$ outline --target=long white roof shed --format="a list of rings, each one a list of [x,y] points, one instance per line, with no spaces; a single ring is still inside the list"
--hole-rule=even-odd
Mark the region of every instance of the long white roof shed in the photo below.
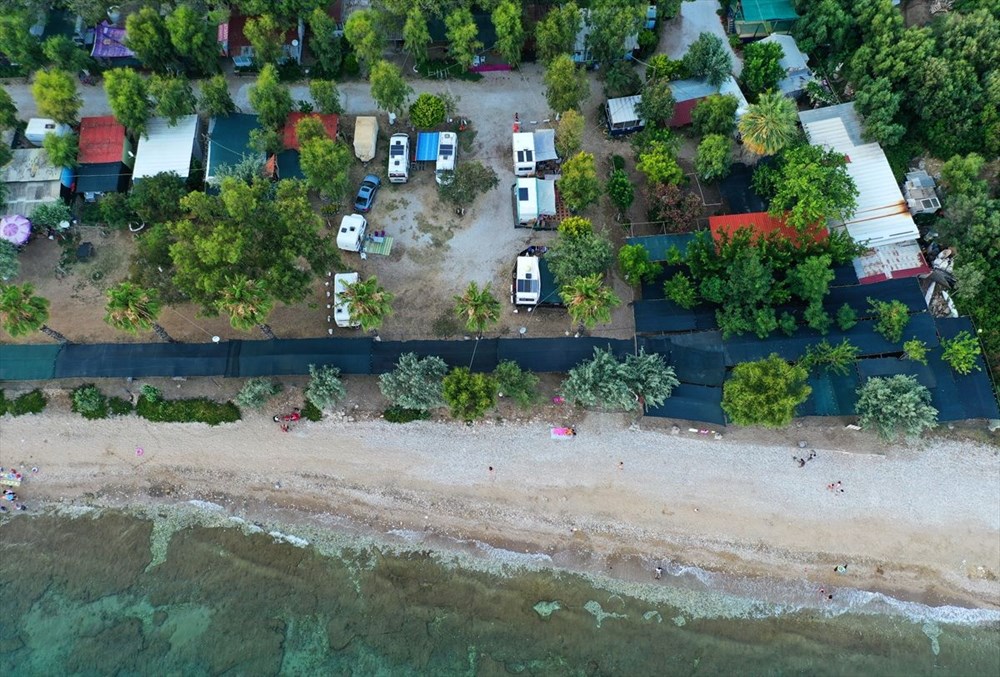
[[[133,181],[165,172],[173,172],[182,178],[188,177],[197,139],[198,115],[188,115],[180,118],[175,126],[170,126],[165,118],[154,118],[148,121],[146,134],[140,136],[136,151],[136,158],[133,174]]]
[[[846,167],[858,190],[857,207],[853,215],[843,223],[833,222],[833,226],[843,225],[856,242],[874,247],[913,240],[919,237],[919,231],[913,220],[885,154],[877,143],[863,143],[860,137],[860,123],[852,103],[800,112],[800,117],[805,133],[811,144],[824,146],[845,155],[847,159]]]

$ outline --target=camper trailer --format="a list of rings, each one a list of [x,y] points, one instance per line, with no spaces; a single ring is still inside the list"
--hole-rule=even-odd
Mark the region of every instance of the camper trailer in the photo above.
[[[396,133],[390,138],[388,169],[388,178],[391,183],[404,183],[408,181],[409,167],[409,138],[407,134],[403,133]]]
[[[57,123],[54,120],[42,118],[31,118],[28,122],[23,136],[36,147],[42,146],[44,139],[47,134],[52,133],[58,136],[64,136],[73,132],[69,125]]]
[[[534,155],[535,151],[534,136],[531,132],[521,132],[512,134],[512,141],[514,168],[515,175],[521,177],[528,177],[534,174],[536,165]]]
[[[453,132],[442,132],[439,137],[438,154],[436,164],[435,180],[441,185],[444,181],[443,176],[445,172],[454,172],[456,164],[457,144],[457,134]]]
[[[376,153],[378,133],[378,123],[377,118],[370,116],[359,116],[356,120],[354,142],[354,148],[356,157],[363,162],[367,162],[373,159]]]
[[[364,216],[357,214],[352,214],[343,216],[337,238],[337,244],[340,249],[348,251],[361,251],[367,229],[367,222]]]
[[[360,325],[359,321],[352,319],[349,305],[346,301],[342,300],[342,295],[348,286],[358,283],[359,279],[359,274],[355,272],[348,273],[336,274],[334,278],[334,316],[335,322],[338,327],[356,327]]]

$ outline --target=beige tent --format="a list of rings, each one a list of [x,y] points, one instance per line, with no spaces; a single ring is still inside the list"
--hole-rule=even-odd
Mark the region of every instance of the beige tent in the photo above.
[[[376,118],[372,116],[359,116],[356,120],[354,140],[354,148],[356,156],[363,162],[367,162],[373,159],[375,155],[378,133],[378,123]]]

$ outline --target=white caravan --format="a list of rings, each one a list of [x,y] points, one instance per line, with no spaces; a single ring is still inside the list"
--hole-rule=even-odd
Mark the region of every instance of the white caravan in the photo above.
[[[391,136],[389,148],[388,173],[388,178],[391,183],[404,183],[408,181],[409,167],[409,138],[407,134],[403,133],[396,133]]]
[[[338,327],[356,327],[360,325],[359,321],[352,319],[349,305],[346,301],[342,300],[342,295],[348,286],[358,283],[359,279],[359,274],[355,272],[348,273],[336,274],[334,277],[334,319]]]
[[[443,172],[454,172],[456,163],[457,145],[457,134],[453,132],[442,132],[439,138],[438,155],[436,163],[436,169],[435,178],[438,184],[443,184]]]
[[[343,216],[337,238],[337,244],[340,249],[348,251],[361,251],[367,229],[367,222],[364,216],[357,214],[352,214]]]

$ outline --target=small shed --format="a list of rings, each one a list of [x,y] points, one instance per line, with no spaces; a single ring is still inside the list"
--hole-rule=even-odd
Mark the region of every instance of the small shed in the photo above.
[[[607,99],[606,108],[606,115],[608,131],[611,136],[621,136],[641,130],[646,123],[640,118],[635,108],[640,99],[639,95]]]
[[[555,181],[535,178],[519,178],[514,186],[515,192],[516,213],[518,226],[532,226],[545,217],[554,217],[556,213],[556,204]]]
[[[81,117],[80,128],[76,192],[83,195],[87,201],[92,201],[101,194],[126,191],[128,187],[135,155],[125,129],[113,116]]]
[[[7,186],[7,202],[2,214],[18,214],[29,217],[34,208],[40,205],[55,203],[60,199],[63,187],[69,187],[65,181],[63,168],[52,165],[44,149],[13,149],[11,161],[0,170],[0,180]],[[72,182],[72,172],[67,178]]]
[[[740,0],[730,8],[730,14],[733,20],[733,30],[740,38],[747,39],[762,38],[773,33],[789,33],[799,17],[793,8],[791,0]]]
[[[152,118],[147,124],[146,133],[140,137],[137,147],[133,176],[133,182],[161,173],[172,172],[185,179],[189,176],[192,157],[202,157],[201,148],[197,141],[198,123],[198,115],[188,115],[180,118],[175,125],[171,126],[166,118]]]
[[[378,133],[378,120],[373,116],[359,116],[356,120],[354,139],[354,148],[356,156],[363,162],[367,162],[372,160],[376,153]]]
[[[808,67],[808,56],[799,50],[796,41],[791,35],[773,34],[760,41],[764,43],[772,43],[780,45],[783,51],[783,56],[778,63],[785,72],[785,76],[778,82],[778,89],[787,96],[797,98],[803,94],[809,82],[816,80],[815,76]]]
[[[246,157],[252,157],[264,162],[264,155],[250,146],[251,131],[260,128],[258,116],[250,114],[233,114],[228,116],[213,118],[209,123],[205,181],[211,184],[217,183],[216,172],[221,165],[236,165]]]

